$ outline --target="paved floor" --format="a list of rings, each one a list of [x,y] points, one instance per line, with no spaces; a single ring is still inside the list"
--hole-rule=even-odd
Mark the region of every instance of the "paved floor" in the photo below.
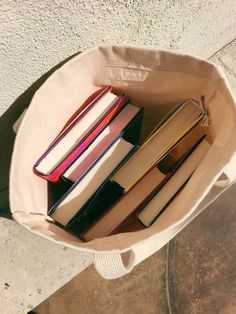
[[[235,264],[236,256],[236,204],[235,200],[236,190],[236,185],[234,185],[209,207],[164,248],[135,268],[133,272],[125,277],[111,281],[104,280],[98,276],[92,266],[85,270],[35,309],[37,314],[97,314],[104,313],[109,314],[152,313],[163,314],[167,313],[176,314],[236,314],[236,268]],[[210,59],[222,66],[226,71],[236,94],[236,40]]]

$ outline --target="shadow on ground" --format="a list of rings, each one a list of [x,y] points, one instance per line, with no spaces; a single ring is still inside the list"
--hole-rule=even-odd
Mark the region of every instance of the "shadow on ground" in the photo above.
[[[24,92],[19,96],[9,108],[0,118],[0,177],[0,217],[11,218],[11,215],[9,205],[9,197],[8,199],[9,192],[8,188],[9,182],[9,172],[12,152],[14,143],[15,135],[12,128],[14,123],[20,116],[24,110],[24,109],[28,107],[34,94],[50,75],[59,68],[65,63],[78,54],[77,53],[70,56],[55,66],[42,76],[35,82]]]

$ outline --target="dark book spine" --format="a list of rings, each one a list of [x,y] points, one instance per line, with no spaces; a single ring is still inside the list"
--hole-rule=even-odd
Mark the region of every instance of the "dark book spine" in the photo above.
[[[140,144],[140,136],[144,110],[142,107],[140,110],[125,128],[124,130],[123,139],[130,143],[134,145]]]
[[[83,214],[76,218],[71,222],[67,228],[67,232],[68,231],[78,236],[86,230],[108,210],[123,194],[124,189],[115,182],[111,181],[107,181],[104,185],[102,189],[97,193],[89,204],[82,210]]]
[[[51,209],[68,191],[71,187],[72,185],[73,184],[68,181],[61,181],[53,183],[48,181],[47,184],[48,205],[48,213],[50,213]]]

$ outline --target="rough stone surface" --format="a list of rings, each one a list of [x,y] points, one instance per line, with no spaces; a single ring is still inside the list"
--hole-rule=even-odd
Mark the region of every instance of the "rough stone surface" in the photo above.
[[[233,41],[233,42],[220,51],[210,59],[211,61],[216,63],[223,68],[223,69],[227,76],[230,83],[230,85],[234,93],[235,96],[236,94],[236,41]]]
[[[176,50],[190,53],[207,58],[235,38],[236,24],[235,20],[236,12],[235,0],[168,1],[164,0],[157,1],[153,0],[146,1],[138,0],[90,0],[86,1],[46,0],[41,1],[23,0],[1,0],[0,7],[0,71],[1,75],[0,98],[0,113],[4,112],[24,90],[43,74],[68,56],[96,45],[105,43],[138,44]]]
[[[91,263],[91,255],[87,254],[83,254],[65,247],[59,246],[30,233],[26,230],[14,222],[6,219],[0,219],[1,240],[0,243],[1,260],[0,279],[0,314],[22,314],[29,311],[55,291],[70,280]]]

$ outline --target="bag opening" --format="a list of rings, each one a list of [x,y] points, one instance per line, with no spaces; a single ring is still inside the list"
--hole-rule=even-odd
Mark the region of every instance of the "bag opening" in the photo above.
[[[186,56],[163,51],[150,50],[141,48],[108,46],[95,48],[72,59],[53,74],[36,93],[17,135],[12,160],[10,182],[10,201],[13,217],[21,224],[30,230],[53,241],[78,249],[89,250],[123,250],[186,219],[202,200],[223,170],[224,165],[228,162],[235,150],[235,146],[231,142],[231,136],[235,128],[235,111],[233,101],[222,78],[213,65],[207,62]],[[68,117],[73,114],[89,95],[103,85],[111,85],[117,93],[126,93],[134,105],[144,106],[144,117],[142,133],[144,139],[167,112],[177,104],[191,98],[198,101],[203,94],[210,117],[210,124],[208,137],[213,145],[210,150],[182,191],[173,206],[168,207],[156,224],[146,230],[119,234],[85,243],[50,222],[50,217],[47,216],[47,182],[36,176],[32,170],[33,165],[37,159],[45,150],[58,133]]]

